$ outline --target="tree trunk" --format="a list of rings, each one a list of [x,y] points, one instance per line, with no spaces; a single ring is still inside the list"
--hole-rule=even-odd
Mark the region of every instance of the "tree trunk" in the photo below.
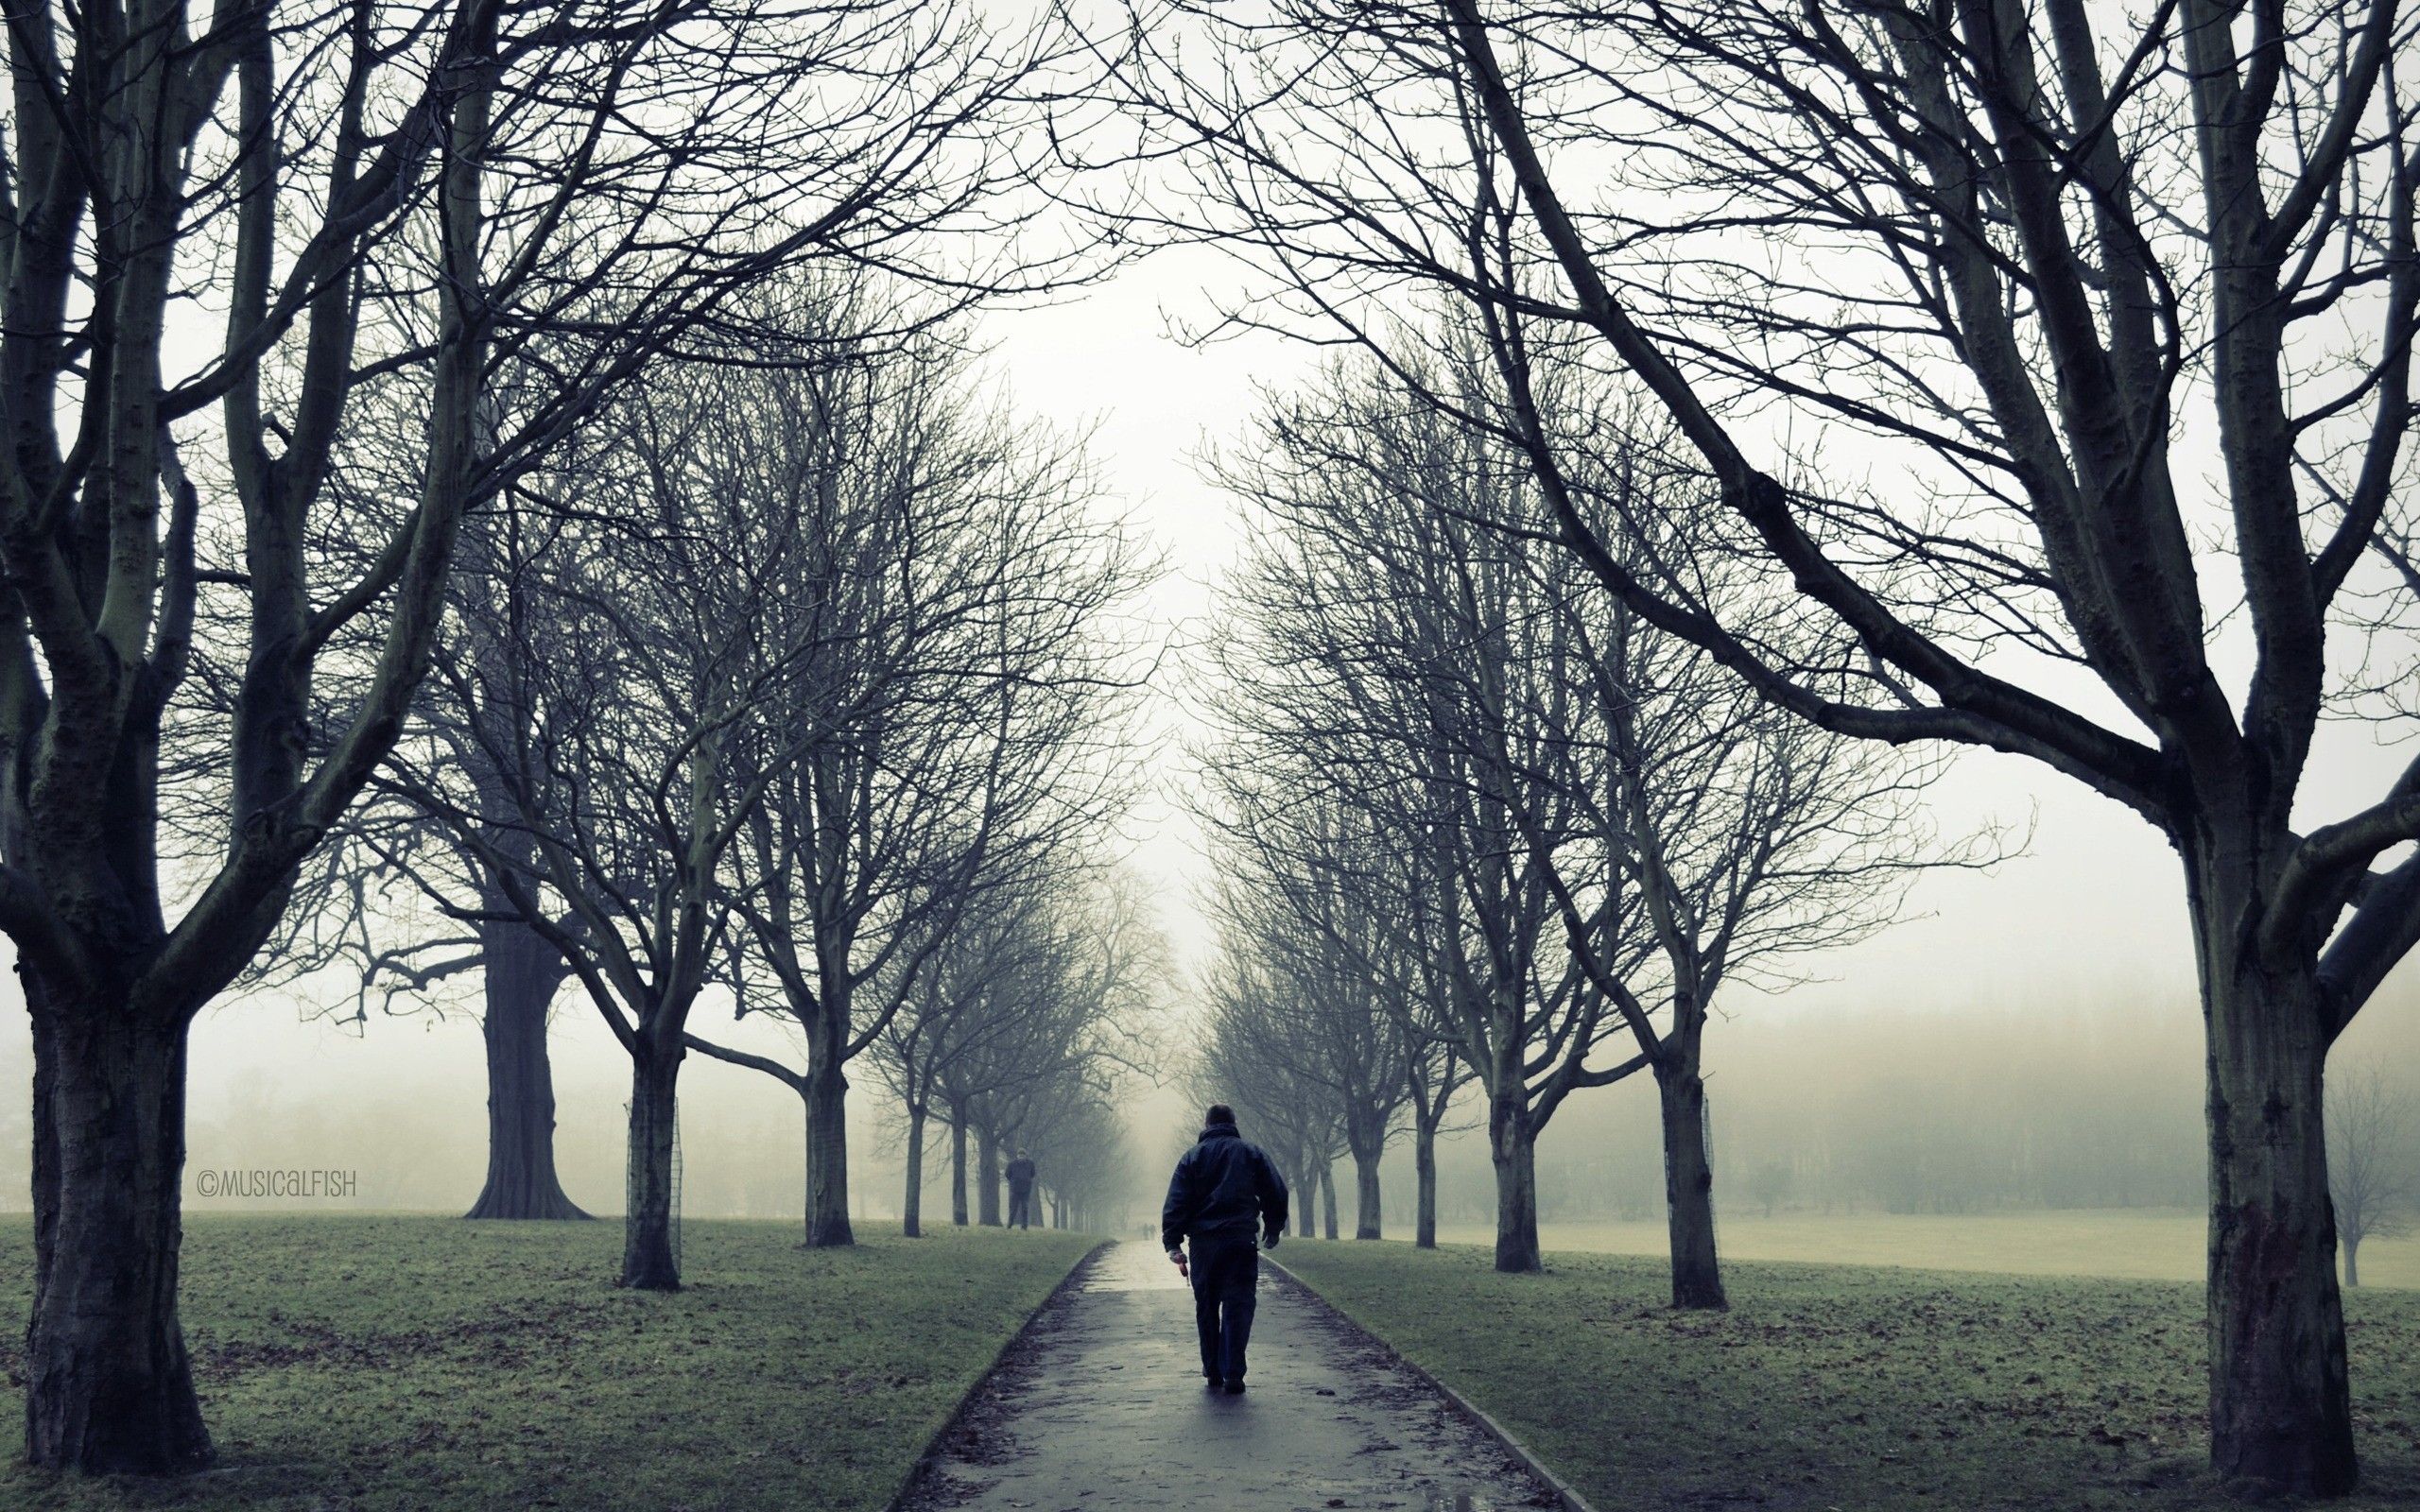
[[[951,1125],[952,1223],[959,1228],[969,1225],[967,1129],[964,1114],[954,1111]]]
[[[633,1086],[630,1112],[625,1250],[620,1284],[636,1289],[669,1291],[680,1289],[679,1268],[672,1246],[673,1202],[673,1158],[677,1122],[677,1077],[683,1051],[676,1037],[670,1045],[661,1047],[643,1030],[633,1047]]]
[[[496,919],[481,927],[485,1009],[483,1023],[489,1090],[489,1164],[484,1187],[467,1219],[585,1220],[591,1216],[572,1202],[560,1185],[554,1151],[555,1102],[547,1039],[548,1009],[565,974],[559,954],[541,936],[518,920]]]
[[[2360,1284],[2358,1270],[2358,1251],[2360,1239],[2348,1235],[2342,1248],[2343,1262],[2343,1281],[2346,1288],[2358,1288]]]
[[[1423,1120],[1415,1125],[1414,1153],[1418,1194],[1417,1198],[1415,1246],[1422,1249],[1435,1249],[1437,1243],[1437,1193],[1435,1149],[1435,1125]]]
[[[1705,1136],[1705,1085],[1692,1065],[1659,1065],[1655,1068],[1661,1107],[1673,1307],[1681,1309],[1723,1309],[1728,1306],[1719,1268],[1711,1193],[1713,1180]]]
[[[996,1137],[989,1128],[977,1128],[978,1220],[983,1227],[999,1227],[1002,1223],[999,1186],[998,1145]]]
[[[2322,1086],[2325,1048],[2315,970],[2308,963],[2282,964],[2251,958],[2238,910],[2197,886],[2194,901],[2207,1032],[2208,1115],[2211,1152],[2208,1324],[2213,1464],[2222,1477],[2306,1495],[2344,1495],[2357,1482],[2334,1221],[2326,1172]]]
[[[1530,1126],[1525,1088],[1510,1093],[1491,1096],[1489,1125],[1491,1157],[1496,1182],[1497,1212],[1495,1267],[1498,1272],[1534,1272],[1543,1269],[1537,1228],[1533,1131]]]
[[[845,1094],[848,1084],[836,1047],[818,1046],[813,1055],[804,1091],[806,1122],[806,1161],[805,1244],[810,1247],[838,1247],[855,1244],[848,1204],[847,1142],[845,1125]]]
[[[196,1397],[177,1305],[184,1136],[186,1033],[182,1018],[159,1022],[131,1017],[120,1004],[50,1003],[34,971],[20,968],[35,1029],[34,1135],[35,1286],[25,1352],[26,1459],[37,1467],[95,1473],[169,1473],[207,1465],[213,1448]]]
[[[1305,1160],[1299,1181],[1293,1211],[1296,1237],[1311,1238],[1314,1231],[1314,1216],[1317,1194],[1316,1168]]]
[[[1325,1240],[1337,1241],[1340,1232],[1339,1211],[1333,1164],[1332,1160],[1323,1159],[1320,1163],[1320,1184],[1322,1198],[1322,1216]]]
[[[1354,1155],[1357,1181],[1357,1210],[1356,1239],[1373,1241],[1381,1239],[1383,1222],[1379,1158],[1375,1153],[1366,1155],[1357,1151]]]
[[[921,1206],[925,1131],[927,1113],[923,1105],[911,1105],[909,1108],[909,1127],[906,1154],[906,1166],[902,1211],[903,1232],[905,1237],[921,1237]]]

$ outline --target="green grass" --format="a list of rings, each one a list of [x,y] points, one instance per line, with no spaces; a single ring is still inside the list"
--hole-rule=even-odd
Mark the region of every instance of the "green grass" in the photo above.
[[[1073,1234],[948,1230],[914,1242],[874,1227],[854,1251],[804,1251],[794,1224],[693,1221],[684,1227],[684,1292],[663,1296],[615,1290],[621,1224],[475,1224],[438,1217],[194,1215],[187,1220],[182,1308],[219,1465],[206,1475],[168,1481],[62,1479],[23,1468],[19,1325],[29,1300],[31,1225],[20,1216],[0,1222],[0,1359],[9,1384],[0,1402],[0,1507],[81,1512],[150,1507],[328,1512],[451,1508],[866,1509],[884,1507],[967,1387],[1094,1241]]]
[[[2206,1221],[2201,1211],[2175,1209],[2100,1209],[2013,1211],[1964,1215],[1848,1213],[1722,1214],[1719,1229],[1726,1255],[1738,1259],[1851,1264],[1894,1264],[1925,1268],[2195,1281],[2205,1266]],[[1664,1218],[1649,1220],[1544,1224],[1540,1232],[1547,1248],[1634,1255],[1663,1255],[1668,1242]],[[2363,1284],[2420,1289],[2420,1234],[2369,1240],[2360,1255]],[[1439,1236],[1446,1242],[1492,1243],[1492,1228],[1448,1225]]]
[[[1729,1263],[1730,1313],[1680,1314],[1668,1309],[1668,1273],[1658,1260],[1551,1252],[1545,1276],[1498,1276],[1485,1248],[1296,1243],[1276,1256],[1343,1311],[1488,1411],[1606,1512],[1747,1504],[1796,1512],[1969,1508],[2191,1508],[2219,1500],[2204,1467],[2204,1351],[2200,1288],[2174,1283],[2002,1276],[1859,1266]],[[2351,1361],[2367,1488],[2342,1511],[2420,1506],[2420,1294],[2360,1292],[2348,1300]]]

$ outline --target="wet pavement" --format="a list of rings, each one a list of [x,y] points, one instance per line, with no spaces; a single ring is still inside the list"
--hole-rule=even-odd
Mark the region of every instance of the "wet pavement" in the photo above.
[[[903,1508],[1091,1512],[1130,1508],[1206,1508],[1223,1512],[1320,1512],[1332,1508],[1444,1512],[1496,1512],[1558,1505],[1552,1493],[1479,1428],[1357,1329],[1265,1264],[1251,1349],[1251,1389],[1236,1398],[1203,1389],[1188,1290],[1155,1245],[1128,1241],[1099,1254],[1045,1311],[970,1404]]]

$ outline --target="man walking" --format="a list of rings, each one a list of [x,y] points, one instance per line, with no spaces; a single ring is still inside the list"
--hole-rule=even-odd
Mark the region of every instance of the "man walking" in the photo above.
[[[1005,1172],[1010,1193],[1010,1207],[1007,1225],[1030,1229],[1037,1169],[1034,1162],[1021,1147],[1015,1153]]]
[[[1206,1386],[1238,1395],[1245,1390],[1246,1350],[1254,1312],[1259,1246],[1278,1245],[1288,1219],[1288,1188],[1265,1153],[1240,1137],[1231,1108],[1216,1103],[1207,1109],[1202,1131],[1176,1165],[1163,1211],[1161,1238],[1171,1261],[1184,1267],[1188,1258],[1180,1246],[1189,1242],[1191,1280]]]

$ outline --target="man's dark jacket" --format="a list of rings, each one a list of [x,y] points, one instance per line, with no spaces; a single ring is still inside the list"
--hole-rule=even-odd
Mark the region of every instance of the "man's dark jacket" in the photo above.
[[[1197,1142],[1177,1162],[1163,1212],[1163,1245],[1172,1250],[1188,1236],[1202,1240],[1250,1238],[1256,1228],[1271,1238],[1282,1233],[1288,1219],[1288,1188],[1271,1162],[1258,1147],[1241,1139],[1234,1123],[1205,1125]]]

